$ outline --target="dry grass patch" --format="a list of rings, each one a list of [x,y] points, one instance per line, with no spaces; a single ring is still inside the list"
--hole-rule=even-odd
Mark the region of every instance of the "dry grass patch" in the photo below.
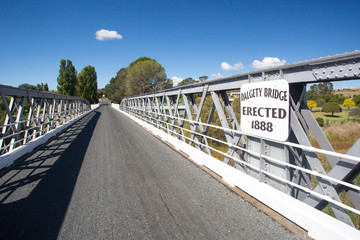
[[[333,141],[339,141],[348,143],[352,143],[351,145],[355,143],[360,137],[360,123],[358,122],[347,122],[349,123],[340,124],[336,124],[326,127],[323,128],[323,130],[330,142]]]

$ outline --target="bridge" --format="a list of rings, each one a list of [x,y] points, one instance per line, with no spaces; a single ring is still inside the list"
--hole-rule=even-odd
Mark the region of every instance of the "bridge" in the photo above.
[[[20,89],[0,85],[0,92],[7,115],[1,132],[1,182],[0,199],[1,239],[52,239],[56,238],[125,239],[294,239],[299,238],[332,239],[358,239],[360,234],[350,216],[360,214],[359,186],[352,181],[360,174],[359,141],[345,154],[336,153],[306,106],[306,83],[359,79],[360,61],[360,52],[353,52],[284,66],[181,87],[124,99],[120,105],[103,103],[98,106],[91,106],[83,99]],[[279,80],[285,80],[288,85],[288,137],[284,140],[242,131],[246,126],[239,122],[238,110],[231,103],[228,92],[238,90],[242,91],[259,83],[270,87]],[[317,154],[322,152],[331,166],[331,171],[326,172]],[[310,129],[315,136],[320,148],[312,147],[309,141]],[[334,214],[334,218],[322,212],[325,207],[330,207]],[[348,203],[342,200],[339,194],[346,194]],[[208,103],[210,107],[209,113],[204,110]],[[216,135],[214,129],[224,136]]]

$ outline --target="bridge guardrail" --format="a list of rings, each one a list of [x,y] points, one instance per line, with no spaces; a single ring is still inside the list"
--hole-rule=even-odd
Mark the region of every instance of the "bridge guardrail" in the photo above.
[[[292,64],[285,65],[280,67],[236,75],[222,79],[212,80],[128,98],[124,99],[119,106],[121,110],[128,113],[207,154],[212,155],[223,155],[223,162],[250,176],[299,200],[319,210],[330,207],[336,218],[350,226],[355,227],[351,217],[359,219],[360,211],[360,186],[353,183],[360,173],[360,139],[354,144],[347,154],[336,153],[307,106],[306,91],[306,84],[319,82],[352,80],[360,78],[360,51],[348,53]],[[238,116],[232,105],[227,93],[239,89],[246,83],[279,80],[286,80],[289,85],[289,138],[285,141],[278,141],[257,136],[241,131]],[[312,131],[320,148],[313,147],[309,141],[310,131]],[[332,168],[327,173],[321,161],[326,161]],[[211,136],[215,129],[221,133],[221,137]],[[205,113],[204,104],[211,105],[211,110]],[[341,200],[340,194],[345,195],[347,200]],[[323,154],[322,160],[319,154]]]
[[[0,126],[1,131],[0,136],[0,156],[8,154],[20,147],[71,121],[75,119],[91,109],[89,102],[85,99],[77,97],[66,96],[52,93],[17,88],[4,85],[0,85],[0,94],[5,113],[4,125]]]

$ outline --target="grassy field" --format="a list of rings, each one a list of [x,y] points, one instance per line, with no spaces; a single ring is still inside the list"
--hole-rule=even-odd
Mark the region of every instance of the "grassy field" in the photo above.
[[[326,126],[333,125],[333,124],[349,122],[353,121],[354,118],[353,117],[349,117],[349,113],[352,108],[356,108],[358,107],[354,107],[350,108],[342,108],[342,112],[338,113],[334,113],[333,117],[330,113],[321,112],[321,108],[314,108],[313,107],[312,112],[315,118],[322,117]]]

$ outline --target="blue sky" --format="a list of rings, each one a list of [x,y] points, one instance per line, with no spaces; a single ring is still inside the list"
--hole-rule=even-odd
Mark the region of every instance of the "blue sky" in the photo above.
[[[310,1],[306,0],[296,1],[210,1],[185,0],[181,1],[149,1],[142,0],[120,1],[104,0],[100,1],[68,0],[57,1],[49,0],[0,0],[0,83],[15,86],[24,83],[36,84],[42,82],[49,84],[50,89],[56,89],[60,59],[70,59],[79,73],[87,65],[94,66],[97,72],[99,88],[103,88],[116,73],[120,69],[127,66],[139,57],[146,56],[157,60],[164,67],[169,78],[178,79],[190,77],[197,78],[204,75],[214,78],[218,76],[225,76],[252,71],[266,62],[280,64],[297,62],[356,50],[360,50],[360,13],[360,0],[346,1]],[[101,29],[118,32],[117,39],[97,40],[94,34]],[[333,84],[335,88],[352,87],[360,88],[360,81]]]

